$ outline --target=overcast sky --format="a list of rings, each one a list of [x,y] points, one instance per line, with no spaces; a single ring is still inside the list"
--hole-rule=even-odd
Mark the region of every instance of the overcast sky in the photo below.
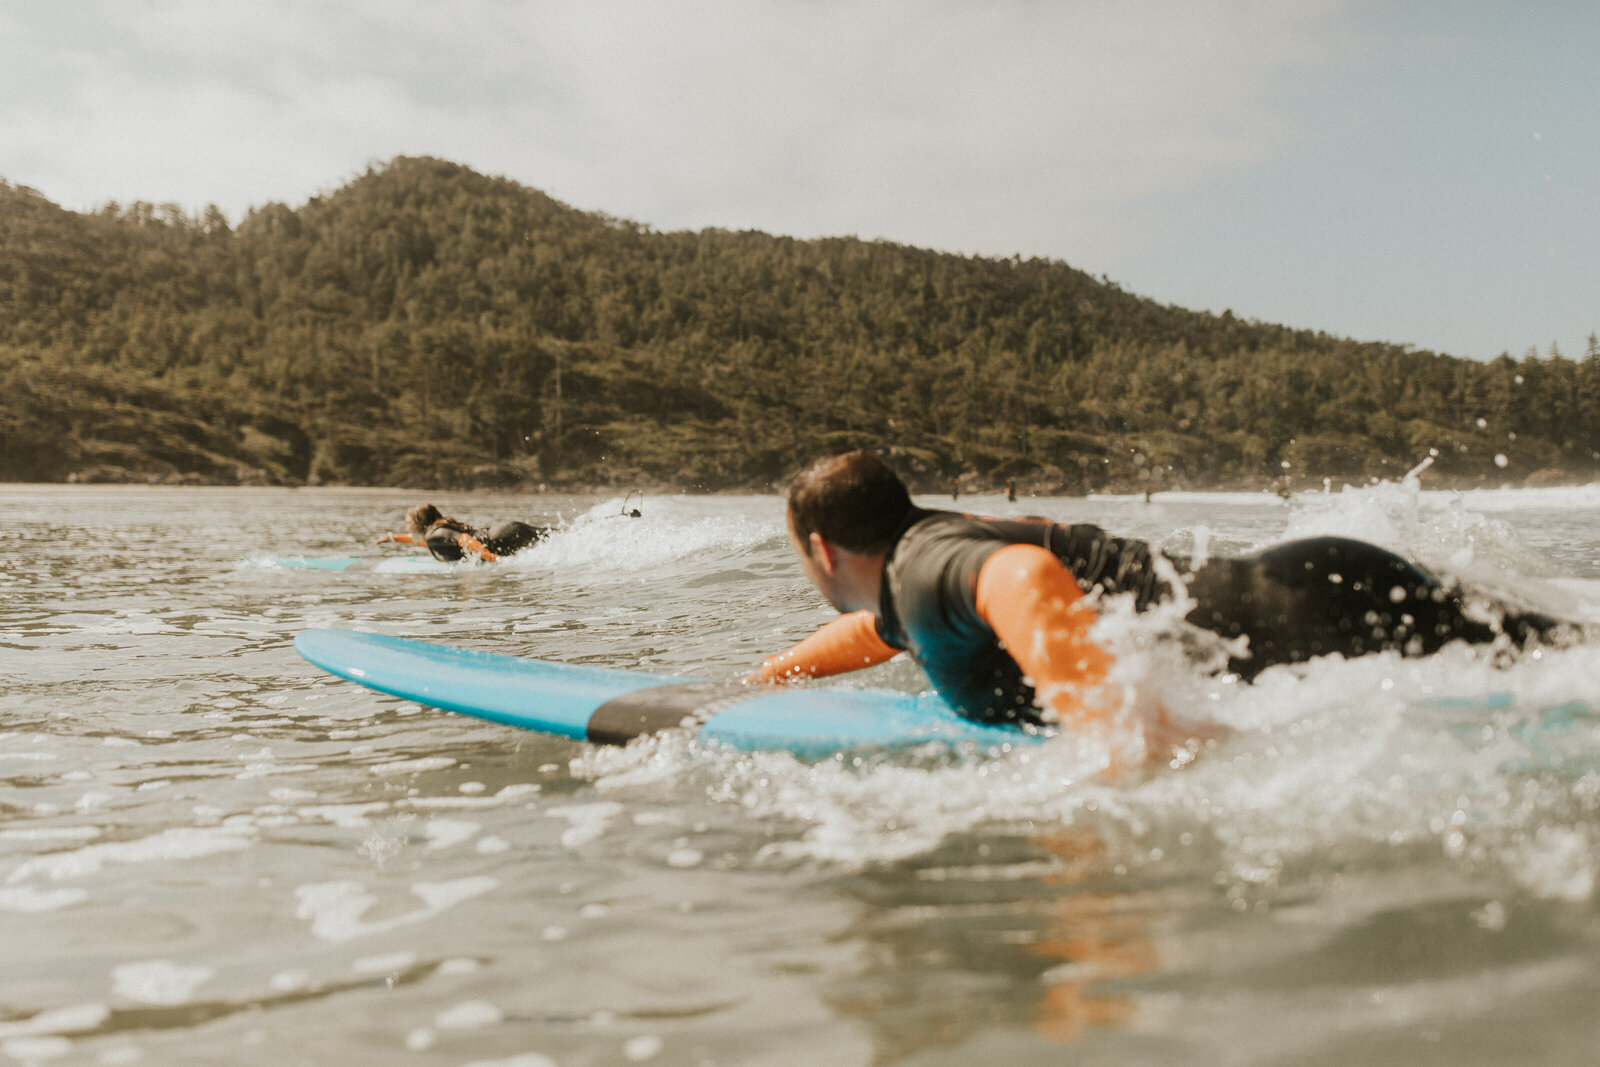
[[[633,219],[658,229],[751,228],[803,237],[852,234],[965,253],[1054,257],[1162,302],[1480,358],[1556,344],[1576,358],[1600,323],[1600,1],[1586,0],[731,0],[727,2],[465,0],[0,0],[0,176],[78,211],[112,200],[221,206],[233,219],[269,200],[297,205],[397,155],[435,155],[536,187],[574,206]]]

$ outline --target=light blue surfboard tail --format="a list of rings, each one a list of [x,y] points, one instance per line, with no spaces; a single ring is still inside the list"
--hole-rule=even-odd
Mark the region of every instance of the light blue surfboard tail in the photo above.
[[[343,571],[362,564],[363,557],[325,557],[286,556],[267,559],[260,565],[288,569],[294,569]]]
[[[302,632],[293,641],[297,652],[308,661],[340,677],[377,690],[434,707],[558,735],[581,738],[596,707],[615,696],[668,681],[630,672],[526,659],[377,634],[331,629]]]
[[[331,557],[297,556],[270,557],[251,564],[256,566],[294,570],[339,571],[366,571],[385,574],[436,573],[449,573],[456,565],[424,555],[407,555],[372,558],[364,557]]]

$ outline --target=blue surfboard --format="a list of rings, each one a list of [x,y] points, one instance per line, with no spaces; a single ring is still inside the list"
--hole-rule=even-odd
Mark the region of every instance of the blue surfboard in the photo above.
[[[289,569],[306,569],[344,571],[364,562],[362,557],[320,557],[291,556],[287,557],[273,557],[262,565]]]
[[[776,688],[652,675],[644,672],[573,665],[483,652],[370,633],[329,629],[302,632],[293,642],[298,653],[316,666],[363,686],[437,708],[549,734],[604,743],[624,743],[636,737],[679,727],[742,750],[786,750],[809,759],[861,749],[902,749],[928,743],[993,749],[999,746],[1037,744],[1055,731],[980,724],[961,717],[935,695],[811,686]],[[1524,771],[1596,763],[1593,747],[1585,744],[1570,752],[1565,742],[1586,739],[1600,724],[1600,703],[1581,699],[1521,709],[1512,693],[1492,692],[1462,697],[1422,698],[1411,703],[1416,710],[1460,718],[1444,725],[1467,747],[1474,747],[1487,717],[1515,713],[1507,732],[1527,749],[1508,769]]]
[[[425,705],[553,735],[604,743],[624,743],[639,736],[676,728],[691,729],[697,737],[745,750],[785,750],[810,759],[856,749],[902,749],[930,743],[984,748],[1040,742],[1053,731],[976,723],[961,717],[935,695],[812,687],[775,688],[671,677],[508,656],[371,633],[327,629],[302,632],[293,640],[297,652],[312,664],[360,685]]]
[[[364,557],[313,557],[299,556],[273,557],[260,565],[289,569],[300,569],[338,571],[364,570],[379,573],[425,573],[448,572],[455,565],[429,556],[408,555],[371,559]]]

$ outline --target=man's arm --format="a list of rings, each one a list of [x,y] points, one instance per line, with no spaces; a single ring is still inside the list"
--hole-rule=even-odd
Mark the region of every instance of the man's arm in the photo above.
[[[976,609],[1032,684],[1043,708],[1054,712],[1063,725],[1085,725],[1101,716],[1086,696],[1105,679],[1112,658],[1087,636],[1097,616],[1072,575],[1050,551],[1036,545],[1012,544],[993,553],[982,565],[976,581]]]
[[[750,680],[777,683],[812,677],[828,676],[869,667],[892,658],[898,651],[883,641],[877,632],[873,612],[863,610],[840,615],[788,650],[767,658]]]

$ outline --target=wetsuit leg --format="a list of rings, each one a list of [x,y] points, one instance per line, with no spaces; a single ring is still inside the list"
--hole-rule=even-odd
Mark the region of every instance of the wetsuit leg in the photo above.
[[[527,523],[518,521],[507,521],[493,527],[483,539],[484,545],[498,556],[509,555],[545,537],[549,531],[549,527],[536,527]]]
[[[1497,630],[1464,614],[1460,597],[1428,572],[1392,552],[1364,542],[1336,537],[1319,537],[1278,545],[1239,559],[1212,561],[1193,574],[1189,594],[1198,602],[1187,620],[1228,637],[1248,636],[1250,649],[1247,658],[1230,660],[1230,668],[1249,679],[1274,664],[1299,662],[1334,652],[1349,656],[1394,649],[1409,655],[1429,654],[1456,638],[1480,644],[1494,639]],[[1507,632],[1518,641],[1553,630],[1555,621],[1529,615],[1508,617]]]

